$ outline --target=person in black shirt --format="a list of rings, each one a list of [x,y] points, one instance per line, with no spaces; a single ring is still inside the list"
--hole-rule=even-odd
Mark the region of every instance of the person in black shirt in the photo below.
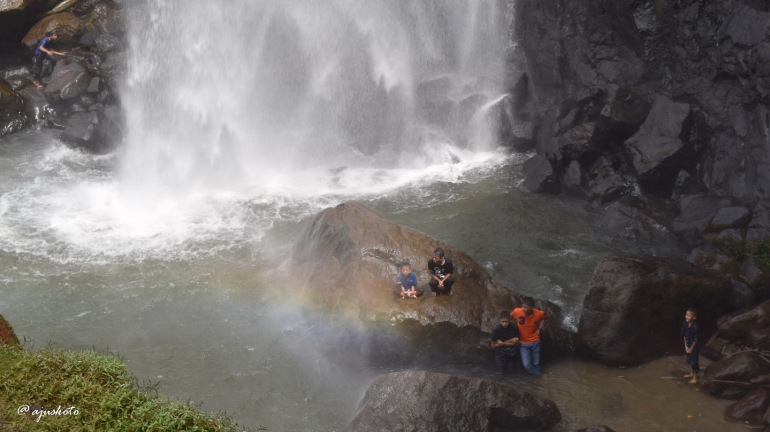
[[[700,341],[699,329],[698,325],[695,321],[697,317],[695,309],[691,308],[686,311],[685,320],[680,334],[684,339],[684,345],[687,355],[686,360],[691,369],[691,373],[684,375],[684,378],[692,378],[688,383],[693,384],[698,383],[699,361],[699,353],[701,348]]]
[[[455,280],[451,277],[454,269],[450,259],[444,257],[444,252],[441,248],[434,250],[434,255],[432,259],[428,261],[428,269],[431,279],[429,283],[433,293],[433,296],[444,294],[452,295],[452,286]]]
[[[515,324],[511,325],[510,320],[510,313],[507,311],[501,311],[499,317],[499,323],[493,327],[491,337],[491,345],[495,350],[495,362],[498,369],[501,373],[512,370],[515,364],[514,361],[518,352],[519,338],[518,326]]]

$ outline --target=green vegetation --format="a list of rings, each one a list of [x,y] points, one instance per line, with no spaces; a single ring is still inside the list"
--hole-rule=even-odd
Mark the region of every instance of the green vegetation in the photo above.
[[[765,265],[770,266],[770,240],[765,240],[758,246],[749,251],[744,254],[745,257],[754,258],[758,260],[763,262]]]
[[[244,430],[224,413],[208,414],[190,403],[176,403],[159,396],[152,386],[141,387],[120,358],[110,354],[104,355],[92,351],[82,352],[66,351],[54,348],[43,348],[32,351],[0,344],[0,432],[29,431],[73,432],[110,431],[202,431],[232,432]],[[17,411],[21,407],[29,407],[29,412],[20,415]],[[55,411],[59,409],[57,413],[41,414],[40,410]]]

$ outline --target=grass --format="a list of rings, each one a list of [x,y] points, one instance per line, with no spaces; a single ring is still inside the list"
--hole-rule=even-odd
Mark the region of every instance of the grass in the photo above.
[[[111,354],[100,354],[92,351],[76,352],[47,347],[32,351],[0,344],[0,432],[70,431],[75,432],[118,431],[173,431],[228,432],[243,431],[232,418],[223,413],[208,414],[189,402],[183,403],[172,402],[158,395],[153,386],[140,386],[120,358]],[[40,410],[53,411],[60,407],[61,413],[41,416]],[[17,411],[22,406],[29,406],[29,412],[20,415]]]

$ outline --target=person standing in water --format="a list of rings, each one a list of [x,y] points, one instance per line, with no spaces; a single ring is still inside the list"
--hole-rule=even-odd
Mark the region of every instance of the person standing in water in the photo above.
[[[516,321],[520,335],[519,339],[520,345],[520,354],[523,365],[527,371],[529,373],[539,377],[541,375],[540,364],[540,331],[544,326],[548,317],[544,311],[534,308],[535,303],[533,297],[525,297],[522,302],[522,307],[514,309],[511,313],[511,317]]]

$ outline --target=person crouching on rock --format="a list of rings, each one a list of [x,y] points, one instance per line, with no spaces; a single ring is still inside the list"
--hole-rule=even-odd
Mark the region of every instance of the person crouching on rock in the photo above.
[[[395,293],[402,298],[416,298],[422,295],[423,291],[417,287],[417,283],[418,283],[416,274],[412,272],[411,264],[407,262],[400,263],[400,272],[397,278],[398,285]]]
[[[491,335],[491,346],[495,351],[495,361],[497,369],[500,373],[504,373],[512,371],[514,367],[514,361],[519,349],[519,333],[517,325],[511,324],[510,313],[506,311],[502,311],[499,315],[499,323],[493,327]]]
[[[691,370],[689,374],[684,375],[684,378],[692,378],[688,383],[693,384],[698,383],[699,361],[700,345],[699,328],[696,322],[697,316],[695,309],[691,308],[686,311],[685,317],[685,321],[681,330],[681,335],[684,339],[684,345],[686,353],[686,360]]]
[[[435,296],[445,294],[452,295],[452,286],[455,280],[451,277],[453,272],[453,265],[450,259],[444,257],[444,251],[439,248],[434,251],[433,258],[428,261],[428,269],[431,279],[429,283],[434,297]]]
[[[57,40],[59,36],[54,32],[48,32],[44,38],[40,40],[35,51],[34,61],[34,65],[36,69],[36,78],[35,85],[39,88],[43,86],[40,83],[43,76],[49,74],[52,70],[56,63],[54,55],[63,55],[63,53],[47,48],[48,44]]]
[[[522,307],[514,309],[511,313],[511,317],[516,321],[520,335],[520,354],[523,365],[527,371],[529,373],[539,377],[541,373],[539,362],[540,358],[540,331],[544,326],[548,318],[547,314],[544,311],[533,308],[535,303],[533,297],[525,297],[522,302]]]

